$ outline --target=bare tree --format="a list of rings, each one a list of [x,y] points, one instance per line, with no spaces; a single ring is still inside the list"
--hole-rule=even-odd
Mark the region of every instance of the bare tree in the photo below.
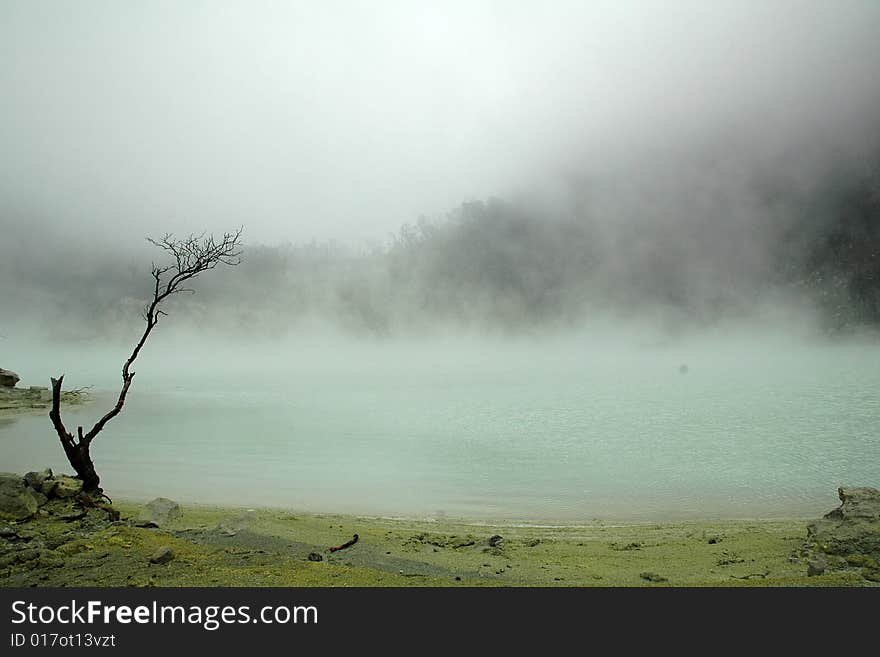
[[[60,410],[61,390],[64,375],[52,379],[52,407],[49,415],[69,462],[83,483],[83,490],[88,493],[101,494],[100,479],[95,470],[90,453],[91,443],[109,421],[121,412],[135,374],[131,368],[160,318],[168,314],[160,307],[169,297],[182,292],[195,292],[185,285],[205,271],[213,269],[220,264],[237,266],[240,262],[242,228],[232,233],[224,233],[222,239],[215,239],[213,235],[194,235],[181,239],[175,239],[173,235],[167,234],[160,240],[148,239],[151,243],[165,251],[174,259],[174,263],[164,266],[152,265],[152,275],[154,282],[152,299],[144,308],[142,316],[146,323],[144,331],[122,368],[122,387],[115,406],[99,419],[89,431],[84,433],[82,425],[78,427],[76,438],[68,431],[63,423]]]

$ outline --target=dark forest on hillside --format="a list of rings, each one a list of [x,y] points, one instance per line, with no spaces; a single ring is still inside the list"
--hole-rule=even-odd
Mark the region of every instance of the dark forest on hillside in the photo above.
[[[628,206],[593,203],[594,188],[572,197],[562,209],[495,199],[465,203],[444,217],[404,225],[384,246],[357,250],[330,242],[248,247],[241,267],[200,282],[200,294],[178,310],[193,324],[279,336],[309,320],[328,321],[354,334],[386,335],[447,325],[515,332],[578,326],[593,315],[611,312],[630,317],[660,317],[672,327],[709,325],[728,318],[747,317],[759,303],[794,296],[820,312],[821,326],[831,333],[880,323],[880,166],[831,170],[809,186],[770,176],[749,182],[746,203],[742,190],[701,192],[695,201],[681,201],[690,194],[686,186]],[[106,332],[137,317],[144,293],[146,261],[111,252],[75,255],[77,268],[68,270],[72,255],[50,240],[41,248],[46,256],[35,260],[27,243],[38,235],[4,242],[1,279],[7,304],[41,314],[61,312],[67,321],[53,329],[60,336],[80,337],[90,331]]]

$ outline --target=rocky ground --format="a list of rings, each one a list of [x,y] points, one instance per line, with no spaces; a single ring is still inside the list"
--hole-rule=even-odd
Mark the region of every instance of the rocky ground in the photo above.
[[[270,509],[253,510],[179,505],[162,497],[145,504],[121,503],[99,509],[79,497],[76,480],[46,472],[0,476],[0,528],[0,586],[640,586],[784,586],[793,585],[878,586],[877,565],[880,526],[879,493],[872,489],[841,489],[842,506],[808,527],[807,520],[725,521],[624,525],[598,523],[579,527],[531,527],[302,514]],[[38,507],[28,516],[32,504],[19,497],[33,496]],[[10,517],[9,508],[18,508],[18,518]]]
[[[808,573],[815,575],[831,572],[857,571],[867,580],[880,583],[880,491],[866,487],[843,487],[838,490],[841,506],[808,525],[807,538],[802,553],[808,564]]]

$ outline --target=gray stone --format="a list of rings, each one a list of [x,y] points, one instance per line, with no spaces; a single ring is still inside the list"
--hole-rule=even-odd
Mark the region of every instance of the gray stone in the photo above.
[[[837,490],[842,505],[828,513],[824,517],[809,524],[804,552],[808,566],[808,574],[819,574],[810,571],[826,570],[860,568],[864,577],[872,574],[880,560],[880,491],[867,487],[842,487]]]
[[[164,525],[179,517],[182,513],[179,504],[172,500],[160,497],[154,499],[147,503],[141,511],[136,522],[143,523],[153,523],[158,526]]]
[[[42,491],[42,487],[44,480],[53,478],[53,471],[49,468],[39,471],[29,472],[24,475],[24,481],[29,487],[37,491]]]
[[[19,375],[12,371],[0,368],[0,387],[14,388],[20,380]]]
[[[171,547],[167,546],[162,546],[150,558],[150,562],[156,564],[164,564],[169,562],[175,558],[175,554]]]
[[[11,474],[0,474],[0,519],[11,520],[22,520],[32,517],[36,512],[39,505],[31,490],[25,485],[22,476]]]
[[[491,547],[503,547],[503,537],[497,534],[492,536],[488,540],[488,545]]]
[[[79,494],[82,490],[83,482],[79,479],[65,475],[62,475],[52,478],[55,483],[49,496],[64,499],[71,498]],[[44,488],[43,492],[46,494]]]
[[[808,576],[815,576],[822,575],[828,567],[828,563],[826,559],[823,555],[819,555],[814,559],[813,559],[808,562],[808,570],[807,572]]]
[[[319,553],[315,552],[311,552],[308,556],[308,560],[314,562],[322,562],[323,560],[323,556]]]

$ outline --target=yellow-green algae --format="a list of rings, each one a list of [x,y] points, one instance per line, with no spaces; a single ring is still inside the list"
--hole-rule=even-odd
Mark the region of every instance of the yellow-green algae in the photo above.
[[[160,529],[136,527],[124,522],[87,531],[85,524],[102,512],[91,510],[87,519],[69,522],[45,515],[12,526],[18,533],[43,536],[48,549],[36,560],[0,566],[0,586],[591,586],[855,586],[871,584],[852,571],[806,577],[806,564],[796,556],[805,539],[805,519],[703,521],[649,524],[596,523],[588,526],[548,527],[473,524],[445,520],[441,522],[298,513],[269,509],[250,510],[188,505],[181,516]],[[162,546],[171,546],[176,556],[167,564],[151,564],[148,558]],[[123,517],[137,517],[139,504],[117,503]],[[348,549],[330,553],[329,546],[342,544],[357,533],[360,541]],[[498,545],[490,547],[489,538],[496,535],[503,537]],[[323,561],[309,561],[310,552],[321,553]]]

